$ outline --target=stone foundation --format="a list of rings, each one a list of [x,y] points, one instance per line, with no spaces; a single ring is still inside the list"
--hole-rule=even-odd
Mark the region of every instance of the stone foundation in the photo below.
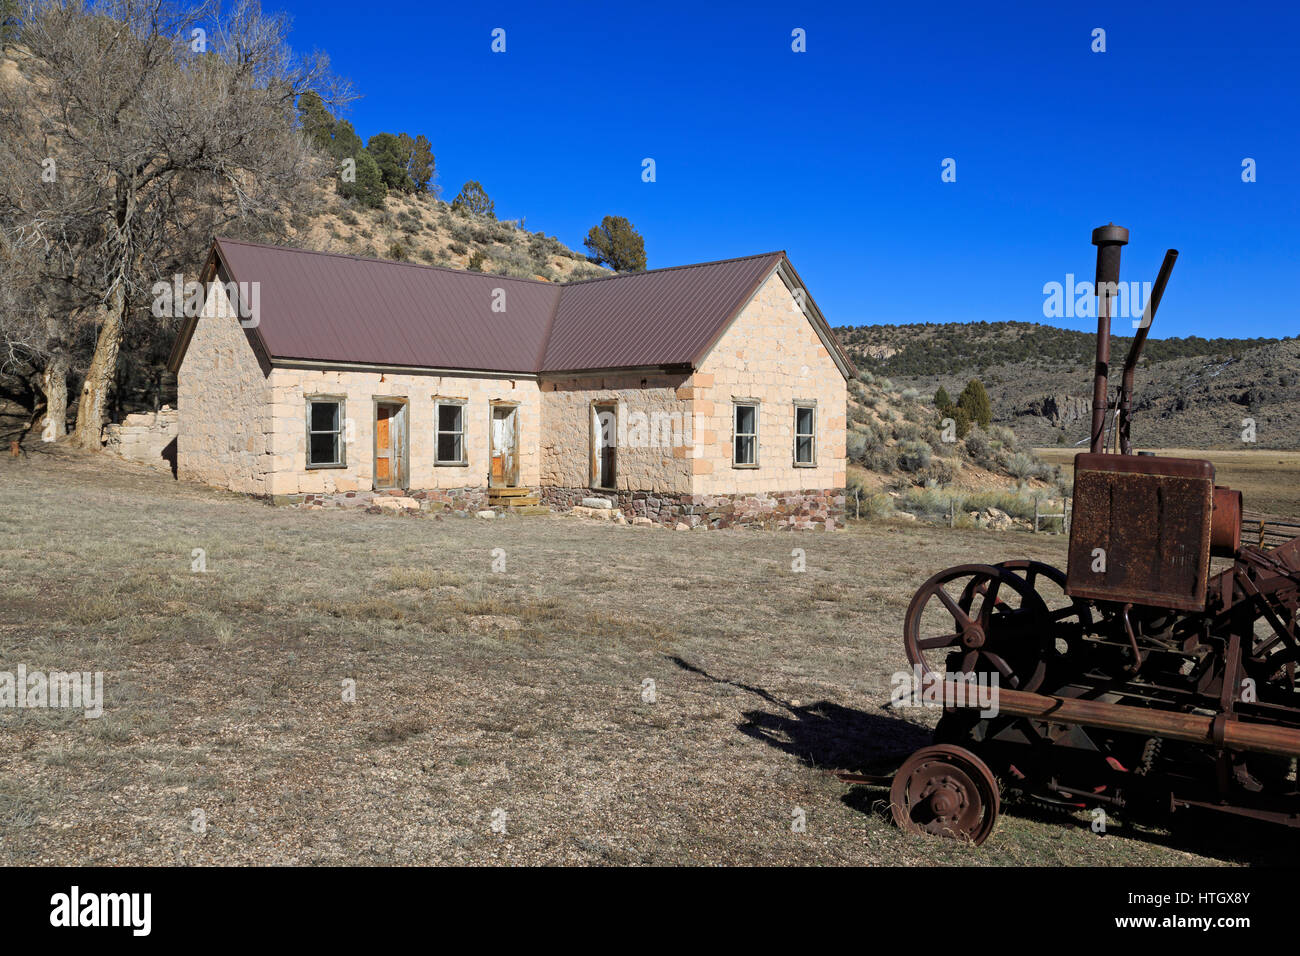
[[[401,489],[389,489],[382,491],[339,492],[331,494],[314,494],[274,495],[267,498],[273,505],[317,509],[339,507],[355,507],[375,511],[404,511],[464,517],[473,517],[477,512],[489,509],[487,488],[459,488],[412,491]]]
[[[638,491],[601,492],[583,488],[540,488],[537,492],[543,504],[560,511],[590,511],[582,506],[583,499],[599,498],[611,501],[610,515],[620,514],[630,524],[654,524],[679,529],[744,527],[773,530],[842,530],[845,526],[846,492],[840,489],[730,495],[677,495]],[[387,511],[465,517],[470,517],[487,510],[502,512],[501,508],[490,508],[486,487],[416,491],[392,490],[322,494],[273,495],[267,499],[276,505],[314,509],[355,506],[373,512]]]
[[[644,523],[646,519],[653,523],[672,528],[678,527],[716,529],[731,527],[749,527],[761,529],[826,530],[844,529],[846,494],[845,489],[836,489],[728,495],[676,495],[639,491],[606,492],[580,488],[542,488],[539,493],[543,503],[565,512],[579,506],[584,498],[605,498],[631,522]]]

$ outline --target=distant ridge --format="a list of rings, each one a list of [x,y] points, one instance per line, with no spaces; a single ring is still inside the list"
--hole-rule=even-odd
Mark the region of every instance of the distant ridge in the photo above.
[[[1029,321],[859,326],[835,329],[856,367],[931,396],[939,385],[955,396],[971,377],[985,383],[998,422],[1012,427],[1022,441],[1034,445],[1073,444],[1086,435],[1096,335]],[[1300,449],[1300,338],[1206,338],[1191,336],[1148,340],[1136,381],[1134,441],[1154,447]],[[1122,335],[1112,339],[1112,381],[1115,385],[1132,339]],[[1257,441],[1251,446],[1241,440],[1245,419],[1253,419]]]

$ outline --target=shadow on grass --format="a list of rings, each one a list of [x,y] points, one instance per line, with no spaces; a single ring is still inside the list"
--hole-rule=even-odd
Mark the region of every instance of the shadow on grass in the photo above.
[[[728,685],[755,695],[780,709],[783,713],[755,710],[743,711],[744,721],[738,726],[741,732],[798,758],[806,765],[815,769],[849,771],[867,774],[891,773],[912,752],[931,742],[931,730],[888,714],[875,714],[825,701],[796,706],[762,688],[715,676],[679,657],[670,656],[670,660],[682,669],[716,683]]]
[[[1300,830],[1288,826],[1200,808],[1185,808],[1172,813],[1138,812],[1123,810],[1108,811],[1106,832],[1095,837],[1158,846],[1228,863],[1252,866],[1293,866],[1300,857]],[[1068,811],[1041,805],[1028,798],[1004,800],[1001,811],[1020,819],[1076,831],[1091,831],[1094,822],[1090,810]]]
[[[892,774],[911,753],[934,742],[931,730],[885,712],[874,714],[826,701],[797,706],[759,687],[713,675],[679,657],[668,658],[684,671],[755,695],[782,711],[746,710],[739,731],[795,757],[809,767],[829,771],[848,771],[872,776]],[[1107,833],[1096,838],[1136,842],[1173,849],[1225,862],[1259,866],[1292,865],[1300,858],[1300,829],[1204,810],[1181,810],[1174,814],[1153,817],[1117,812],[1111,816]],[[1070,830],[1091,831],[1093,819],[1088,812],[1048,807],[1023,798],[1003,799],[1002,812],[1022,820]],[[863,813],[888,815],[889,788],[888,784],[851,786],[841,799],[845,805]]]

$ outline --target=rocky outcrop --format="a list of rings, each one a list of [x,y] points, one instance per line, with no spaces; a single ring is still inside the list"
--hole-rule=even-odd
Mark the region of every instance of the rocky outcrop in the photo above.
[[[1047,419],[1054,427],[1074,422],[1089,420],[1091,415],[1091,401],[1089,397],[1059,393],[1042,397],[1017,410],[1016,415],[1034,415]]]
[[[900,350],[891,346],[885,345],[867,345],[863,346],[859,346],[858,350],[875,360],[879,361],[888,359],[897,354]]]

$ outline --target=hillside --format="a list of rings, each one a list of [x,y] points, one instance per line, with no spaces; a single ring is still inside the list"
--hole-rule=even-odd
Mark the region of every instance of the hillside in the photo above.
[[[289,243],[317,251],[345,253],[372,258],[395,259],[459,269],[469,268],[476,253],[483,255],[478,271],[551,281],[568,281],[609,274],[609,270],[588,262],[586,253],[570,249],[556,238],[541,231],[528,232],[523,221],[501,221],[452,210],[450,204],[429,194],[391,192],[383,209],[373,209],[337,195],[332,179],[318,187],[315,208],[294,216],[288,225]]]
[[[940,385],[955,395],[971,377],[986,384],[997,422],[1011,427],[1022,442],[1032,445],[1074,444],[1087,438],[1090,417],[1092,364],[1095,352],[1095,334],[1060,329],[1035,323],[959,323],[843,328],[835,330],[859,367],[930,396]],[[1186,337],[1149,340],[1136,376],[1134,442],[1152,447],[1240,448],[1243,419],[1254,418],[1259,448],[1300,449],[1300,339],[1242,339]],[[1112,385],[1116,385],[1132,339],[1119,336],[1112,341]]]
[[[288,222],[283,224],[284,236],[242,235],[232,229],[234,237],[289,243],[313,250],[410,261],[455,268],[471,268],[475,252],[483,255],[478,271],[555,281],[587,278],[608,274],[607,270],[588,261],[586,253],[568,248],[555,237],[540,231],[528,232],[524,222],[476,216],[464,210],[453,211],[450,203],[438,198],[439,188],[431,184],[428,192],[390,191],[379,209],[337,194],[337,179],[326,175],[312,189],[307,202],[296,207]],[[0,48],[0,89],[30,87],[31,81],[22,61],[30,58],[25,47],[6,45]],[[190,273],[197,273],[206,259],[206,247],[192,250]]]
[[[859,507],[863,517],[918,517],[944,521],[951,507],[956,511],[958,526],[987,525],[997,528],[1027,527],[1038,497],[1047,512],[1064,494],[1059,467],[1042,462],[1009,428],[991,424],[986,430],[973,425],[965,435],[945,431],[930,396],[865,370],[849,383],[847,449],[851,513]]]

